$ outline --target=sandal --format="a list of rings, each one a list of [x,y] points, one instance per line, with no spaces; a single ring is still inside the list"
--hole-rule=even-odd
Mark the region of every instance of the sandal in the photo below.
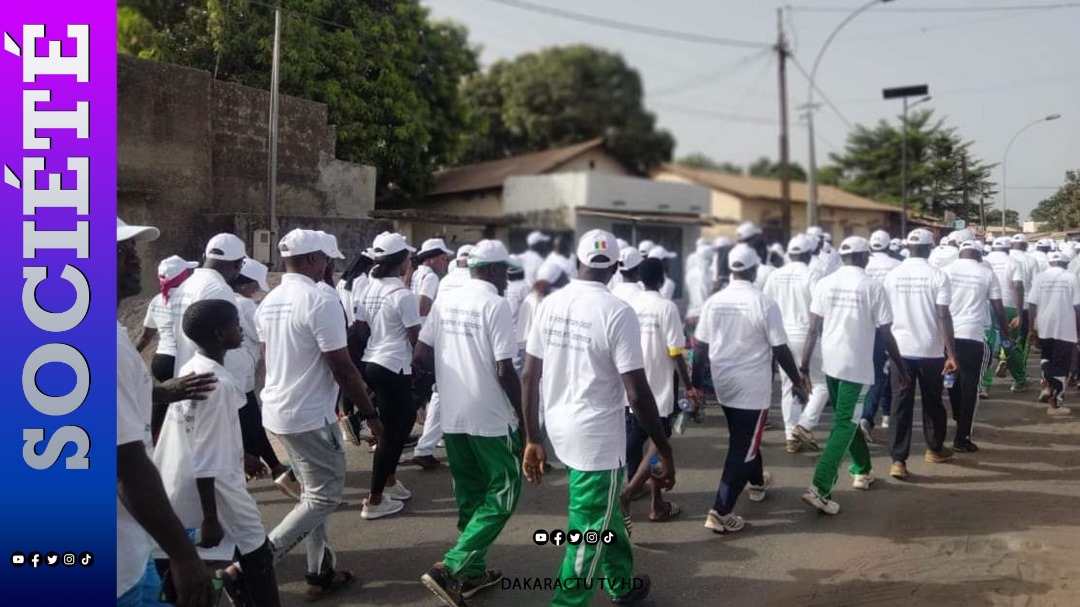
[[[654,517],[650,515],[649,520],[656,523],[667,522],[677,517],[681,512],[681,508],[676,503],[664,501],[664,512],[658,517]]]
[[[308,576],[308,587],[306,593],[307,600],[310,602],[318,601],[328,597],[349,586],[355,579],[354,573],[348,571],[336,571],[331,573],[329,580],[324,581],[317,579],[323,576]]]

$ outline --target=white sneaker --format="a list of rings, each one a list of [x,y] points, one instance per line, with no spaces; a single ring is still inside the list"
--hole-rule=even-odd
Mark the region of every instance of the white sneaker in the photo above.
[[[392,515],[402,511],[404,505],[402,502],[391,499],[384,493],[383,500],[377,505],[370,505],[365,497],[363,504],[361,518],[365,520],[372,520]]]
[[[751,501],[760,502],[766,498],[766,493],[773,483],[771,473],[766,470],[763,474],[763,484],[759,486],[748,484],[748,496]]]
[[[722,517],[716,510],[710,510],[707,515],[704,525],[707,528],[718,534],[723,534],[741,531],[745,525],[744,521],[741,517],[731,514]]]
[[[872,426],[868,419],[861,419],[859,422],[859,428],[867,444],[874,444],[874,440],[872,430]]]
[[[831,515],[839,514],[840,506],[837,502],[827,499],[820,495],[816,487],[812,486],[802,496],[803,501],[813,506],[823,513]]]
[[[876,479],[870,474],[855,474],[853,477],[853,485],[854,489],[864,491],[869,490],[871,485]]]
[[[879,426],[883,429],[887,429],[889,428],[889,424],[890,416],[888,415],[883,415],[882,418],[881,426]]]
[[[398,501],[404,501],[411,498],[411,493],[403,484],[399,479],[395,485],[384,487],[383,496]]]

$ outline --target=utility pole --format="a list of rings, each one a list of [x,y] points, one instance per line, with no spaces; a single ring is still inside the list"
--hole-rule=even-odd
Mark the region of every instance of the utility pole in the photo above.
[[[780,150],[779,154],[780,162],[782,242],[785,246],[791,237],[792,231],[790,171],[787,95],[786,63],[788,52],[787,44],[783,28],[783,8],[777,8],[777,17],[778,37],[776,47],[778,55],[779,100],[780,122]]]
[[[969,205],[967,182],[967,162],[966,155],[961,157],[961,180],[962,202],[965,213],[964,220],[968,219],[967,213],[968,203]]]
[[[274,10],[274,32],[270,100],[269,127],[269,153],[268,182],[269,200],[268,229],[270,234],[269,251],[269,266],[273,271],[275,262],[278,237],[278,229],[276,207],[277,185],[278,130],[279,98],[279,69],[281,26],[281,12],[279,7]]]

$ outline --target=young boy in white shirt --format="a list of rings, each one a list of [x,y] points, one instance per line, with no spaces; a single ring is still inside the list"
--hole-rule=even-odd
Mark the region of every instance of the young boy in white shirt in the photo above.
[[[243,596],[233,601],[251,607],[280,605],[273,563],[273,556],[257,505],[245,487],[246,478],[266,472],[263,464],[243,451],[238,409],[245,404],[243,386],[225,367],[225,353],[242,346],[243,334],[237,309],[231,302],[211,299],[194,302],[186,309],[182,321],[183,334],[198,347],[193,357],[181,367],[179,373],[213,373],[218,379],[215,390],[203,401],[182,401],[171,404],[153,456],[172,506],[189,532],[202,535],[197,544],[202,560],[209,562],[228,563],[238,556],[238,562],[221,573],[232,596]]]

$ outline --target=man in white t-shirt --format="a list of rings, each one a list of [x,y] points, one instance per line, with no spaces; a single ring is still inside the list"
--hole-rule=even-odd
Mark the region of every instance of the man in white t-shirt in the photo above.
[[[944,269],[951,286],[950,310],[953,321],[957,361],[959,368],[954,384],[949,390],[950,402],[957,427],[953,445],[954,451],[961,453],[975,452],[979,449],[971,440],[972,425],[978,400],[979,385],[990,354],[986,339],[987,332],[991,327],[991,309],[997,328],[1004,334],[1008,326],[1002,301],[1002,291],[994,270],[982,261],[982,245],[973,239],[960,244],[959,258]]]
[[[526,240],[527,250],[521,255],[521,259],[525,277],[525,281],[530,289],[536,280],[536,274],[540,266],[547,257],[550,252],[550,245],[551,237],[540,231],[533,231],[528,234]]]
[[[485,568],[485,555],[514,512],[521,493],[521,453],[523,448],[520,382],[511,362],[517,351],[511,309],[504,297],[510,260],[505,246],[497,240],[482,240],[472,249],[469,259],[471,277],[451,299],[437,300],[421,330],[414,354],[415,366],[432,369],[439,378],[442,423],[455,494],[459,505],[458,527],[460,534],[454,546],[420,580],[448,605],[464,605],[463,601],[483,589],[497,584],[502,578],[501,570]]]
[[[1031,341],[1038,339],[1040,344],[1042,374],[1050,389],[1048,415],[1065,415],[1071,411],[1062,405],[1065,382],[1077,346],[1077,328],[1080,324],[1080,279],[1066,269],[1068,261],[1061,252],[1051,252],[1048,256],[1049,269],[1037,276],[1026,298],[1032,321]]]
[[[811,226],[806,233],[815,243],[815,248],[808,266],[811,270],[822,277],[826,276],[838,269],[839,263],[839,259],[833,260],[831,253],[831,246],[827,246],[824,230],[818,226]]]
[[[988,333],[988,337],[997,337],[995,341],[990,341],[992,359],[1001,359],[997,366],[996,375],[1002,377],[1011,372],[1014,385],[1019,389],[1027,383],[1027,370],[1023,358],[1022,348],[1016,346],[1024,342],[1021,331],[1025,292],[1025,265],[1010,255],[1011,240],[1006,237],[999,237],[993,241],[991,252],[985,256],[984,261],[993,270],[1001,288],[1004,311],[1009,324],[1007,332],[999,335]],[[980,398],[988,398],[994,374],[986,372],[983,379],[980,394]],[[1003,342],[1009,342],[1010,348],[1002,348]]]
[[[757,277],[753,284],[757,289],[762,290],[768,277],[775,268],[767,262],[769,254],[763,232],[758,226],[748,221],[739,225],[736,229],[736,239],[738,243],[747,244],[758,256],[760,261],[757,267]]]
[[[663,284],[659,291],[660,295],[667,300],[673,300],[676,289],[676,284],[670,277],[670,260],[678,257],[678,254],[667,250],[662,246],[655,246],[648,252],[647,257],[661,261],[664,272],[664,279]]]
[[[618,271],[616,275],[623,277],[612,289],[612,293],[630,305],[645,291],[640,283],[639,268],[643,260],[641,253],[633,247],[625,247],[619,251]]]
[[[684,284],[687,300],[686,320],[692,331],[700,314],[701,308],[712,292],[712,285],[711,276],[708,271],[710,262],[714,255],[715,251],[711,244],[701,238],[694,254],[687,258],[686,271],[684,278]]]
[[[1028,339],[1030,335],[1030,318],[1027,312],[1027,294],[1031,291],[1034,279],[1039,272],[1038,263],[1027,251],[1029,244],[1026,235],[1018,233],[1011,236],[1011,244],[1010,257],[1023,267],[1024,277],[1025,298],[1022,303],[1020,341],[1017,345],[1020,352],[1018,358],[1025,371],[1031,348],[1031,343]],[[1027,385],[1026,377],[1024,382],[1016,381],[1015,376],[1011,392],[1020,392],[1026,389]]]
[[[417,297],[422,321],[428,315],[438,293],[440,278],[446,275],[451,257],[455,253],[447,247],[441,237],[425,240],[416,255],[417,268],[413,273],[410,288]]]
[[[523,385],[523,404],[527,441],[523,465],[526,478],[533,483],[540,483],[547,455],[540,441],[540,409],[555,453],[566,466],[570,499],[568,529],[598,531],[600,544],[567,544],[553,606],[585,606],[590,604],[597,576],[605,576],[604,589],[617,604],[635,604],[646,598],[652,585],[647,575],[639,575],[633,583],[633,552],[624,521],[618,514],[626,445],[624,408],[628,402],[659,452],[660,470],[653,480],[666,490],[674,486],[675,472],[672,451],[660,421],[657,406],[645,375],[638,320],[632,308],[607,290],[606,285],[617,263],[618,249],[615,236],[599,229],[584,233],[577,247],[580,278],[545,299],[534,320],[528,342]]]
[[[914,418],[915,384],[920,386],[924,438],[927,444],[925,459],[928,463],[944,463],[953,457],[953,449],[944,445],[948,415],[942,402],[943,376],[957,372],[952,316],[950,312],[951,290],[948,278],[945,273],[929,264],[927,259],[933,246],[933,236],[926,229],[915,229],[907,237],[910,256],[886,276],[884,285],[893,311],[893,333],[911,378],[907,388],[899,391],[898,399],[893,404],[889,438],[892,461],[890,475],[901,480],[908,478],[907,461],[910,451],[912,429]]]
[[[870,259],[867,239],[852,236],[842,241],[839,252],[844,266],[816,283],[811,306],[811,327],[802,353],[800,371],[808,378],[813,353],[820,339],[822,352],[829,352],[822,362],[829,389],[829,397],[834,409],[834,426],[824,450],[816,465],[812,484],[801,498],[825,514],[838,514],[841,506],[832,499],[832,491],[838,479],[839,468],[848,452],[853,460],[850,469],[855,490],[868,490],[874,480],[868,446],[858,427],[864,393],[874,380],[873,355],[874,335],[879,333],[894,364],[894,377],[901,389],[906,389],[909,379],[891,329],[892,315],[885,287],[867,276],[864,269]]]
[[[329,545],[326,521],[342,501],[346,466],[345,451],[335,409],[339,388],[354,404],[376,438],[381,438],[382,426],[369,399],[366,386],[347,350],[345,323],[339,299],[317,288],[316,281],[322,280],[329,258],[324,251],[326,241],[312,230],[295,229],[284,236],[278,246],[286,271],[279,286],[266,295],[256,313],[256,326],[263,349],[266,371],[265,385],[261,392],[264,428],[278,436],[289,455],[295,473],[304,489],[301,500],[268,535],[275,552],[275,562],[280,562],[289,551],[306,538],[308,596],[318,599],[343,587],[354,579],[350,572],[337,570],[336,554]]]
[[[510,306],[514,325],[515,340],[518,345],[517,353],[514,358],[514,366],[519,375],[524,363],[524,339],[518,339],[517,328],[523,303],[531,289],[525,280],[523,262],[520,255],[510,255],[510,262],[507,279],[507,287],[504,296]]]
[[[214,600],[210,573],[203,564],[193,544],[171,506],[160,476],[149,455],[151,444],[151,410],[153,402],[167,403],[188,399],[205,399],[205,392],[213,389],[214,376],[198,375],[170,380],[156,386],[123,325],[117,321],[117,529],[117,579],[116,594],[118,607],[149,607],[157,604],[162,583],[150,558],[155,541],[168,556],[173,581],[180,603],[196,607],[210,607]],[[157,239],[160,233],[155,227],[128,225],[117,218],[117,289],[118,301],[141,293],[141,264],[135,245]]]
[[[746,244],[738,244],[729,253],[727,262],[733,277],[727,288],[711,296],[705,303],[695,332],[694,385],[703,389],[705,372],[711,374],[717,400],[723,408],[729,431],[729,445],[724,467],[712,508],[706,516],[705,527],[719,534],[742,531],[744,519],[732,513],[738,498],[748,484],[751,501],[762,501],[771,485],[771,475],[764,471],[760,447],[772,393],[772,367],[774,359],[792,382],[795,396],[805,400],[808,391],[789,348],[780,309],[772,299],[753,286],[760,261],[758,254]]]
[[[873,443],[873,431],[878,410],[882,413],[882,427],[888,429],[892,402],[892,392],[890,378],[888,371],[888,355],[884,342],[879,335],[875,332],[874,359],[875,380],[871,388],[867,391],[860,428],[867,442]],[[873,232],[869,241],[870,257],[865,269],[865,275],[883,285],[885,276],[902,262],[889,252],[891,240],[889,234],[883,230]]]
[[[1055,242],[1049,238],[1043,238],[1036,242],[1035,250],[1028,252],[1028,255],[1037,262],[1038,273],[1040,274],[1050,267],[1048,256],[1054,249]]]
[[[806,235],[796,235],[790,241],[786,250],[791,262],[771,273],[762,292],[776,303],[780,311],[789,347],[795,357],[801,356],[810,327],[812,294],[819,276],[811,272],[808,265],[814,243]],[[782,376],[782,410],[785,429],[787,453],[795,453],[805,447],[815,451],[820,450],[813,433],[829,396],[825,376],[822,370],[822,355],[819,347],[811,358],[810,367],[811,386],[809,395],[803,400],[796,396],[795,385],[787,375]]]
[[[940,245],[934,248],[931,252],[927,260],[930,265],[939,269],[943,269],[955,261],[959,256],[958,242],[957,241],[958,231],[955,231],[941,239]]]

